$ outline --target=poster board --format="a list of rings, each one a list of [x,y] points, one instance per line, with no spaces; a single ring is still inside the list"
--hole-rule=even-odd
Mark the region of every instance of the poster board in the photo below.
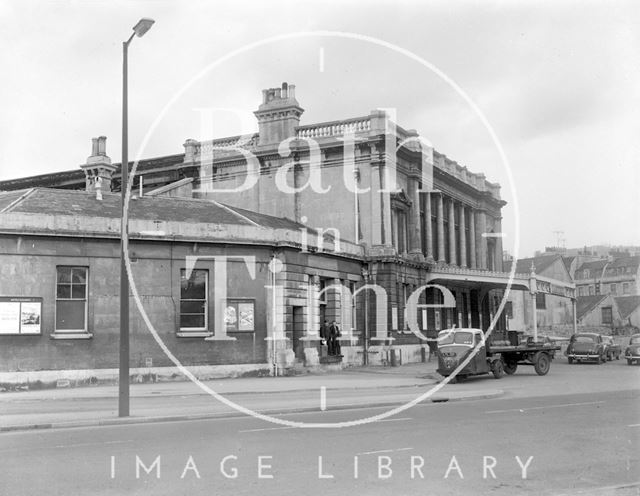
[[[40,335],[42,332],[41,328],[42,314],[42,298],[36,297],[0,297],[0,335]]]

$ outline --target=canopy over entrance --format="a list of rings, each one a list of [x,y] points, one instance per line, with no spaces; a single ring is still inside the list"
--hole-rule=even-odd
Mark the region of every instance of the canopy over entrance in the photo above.
[[[448,284],[455,283],[469,288],[488,291],[488,290],[495,289],[530,290],[530,276],[523,274],[515,274],[512,278],[510,273],[449,267],[435,267],[427,276],[427,283],[432,284]]]

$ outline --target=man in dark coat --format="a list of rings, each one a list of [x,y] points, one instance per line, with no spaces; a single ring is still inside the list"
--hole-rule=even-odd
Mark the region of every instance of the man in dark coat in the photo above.
[[[332,344],[329,345],[329,355],[336,355],[341,356],[341,348],[340,343],[338,338],[342,336],[338,325],[334,319],[329,327],[329,338],[328,342]]]
[[[327,319],[325,319],[323,324],[321,325],[320,330],[320,338],[327,344],[328,348],[328,354],[331,354],[331,347],[329,339],[329,324]]]

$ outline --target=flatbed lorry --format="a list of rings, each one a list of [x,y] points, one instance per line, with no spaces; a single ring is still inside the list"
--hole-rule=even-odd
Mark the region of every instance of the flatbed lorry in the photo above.
[[[471,328],[455,328],[442,331],[438,334],[437,343],[438,368],[437,372],[446,377],[452,375],[463,361],[478,348],[477,352],[457,374],[455,378],[460,381],[469,376],[492,373],[496,379],[500,379],[505,373],[511,375],[515,373],[519,365],[532,365],[537,374],[542,376],[547,374],[556,351],[560,350],[560,346],[556,345],[547,339],[541,339],[535,340],[531,337],[525,337],[522,333],[514,331],[494,331],[487,338],[481,329]]]

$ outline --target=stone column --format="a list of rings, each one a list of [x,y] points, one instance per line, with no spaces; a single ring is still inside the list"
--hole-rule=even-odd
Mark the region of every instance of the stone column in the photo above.
[[[432,225],[431,198],[431,194],[428,192],[423,193],[425,201],[425,231],[426,251],[425,255],[428,262],[433,262],[433,244]]]
[[[445,234],[444,231],[443,195],[440,193],[437,198],[437,210],[436,214],[437,218],[437,231],[438,253],[438,262],[445,262],[444,246],[445,248],[444,239]]]
[[[463,204],[460,204],[459,210],[460,214],[460,221],[459,225],[460,233],[460,263],[461,267],[466,267],[467,265],[466,235],[465,228],[466,230],[465,207]]]
[[[477,254],[478,258],[477,262],[478,268],[483,269],[487,269],[487,238],[482,235],[486,233],[486,213],[483,211],[478,211],[476,215],[477,222],[476,237],[477,244],[478,248],[478,252]]]
[[[457,264],[456,242],[455,227],[455,207],[453,199],[448,200],[449,218],[448,228],[449,234],[449,263],[453,265]]]
[[[392,246],[393,242],[392,239],[391,216],[391,194],[390,194],[386,169],[390,165],[385,165],[385,169],[381,168],[382,172],[382,182],[384,191],[380,193],[382,200],[382,232],[383,244],[386,246]]]
[[[469,236],[470,240],[469,259],[469,265],[472,269],[477,267],[476,256],[476,244],[475,221],[475,210],[472,208],[470,208],[469,223]]]
[[[495,247],[496,252],[495,257],[495,270],[501,272],[503,269],[503,254],[502,231],[501,218],[496,218],[494,225],[494,232],[499,235],[495,239]]]
[[[409,214],[408,224],[409,232],[409,253],[420,257],[422,255],[421,244],[421,233],[420,210],[420,198],[418,190],[418,180],[414,177],[410,177],[408,183],[409,193],[412,204]]]
[[[371,180],[371,189],[370,193],[371,197],[371,214],[370,221],[372,237],[371,238],[371,243],[373,246],[382,244],[382,218],[381,197],[380,166],[375,165],[370,168]]]

